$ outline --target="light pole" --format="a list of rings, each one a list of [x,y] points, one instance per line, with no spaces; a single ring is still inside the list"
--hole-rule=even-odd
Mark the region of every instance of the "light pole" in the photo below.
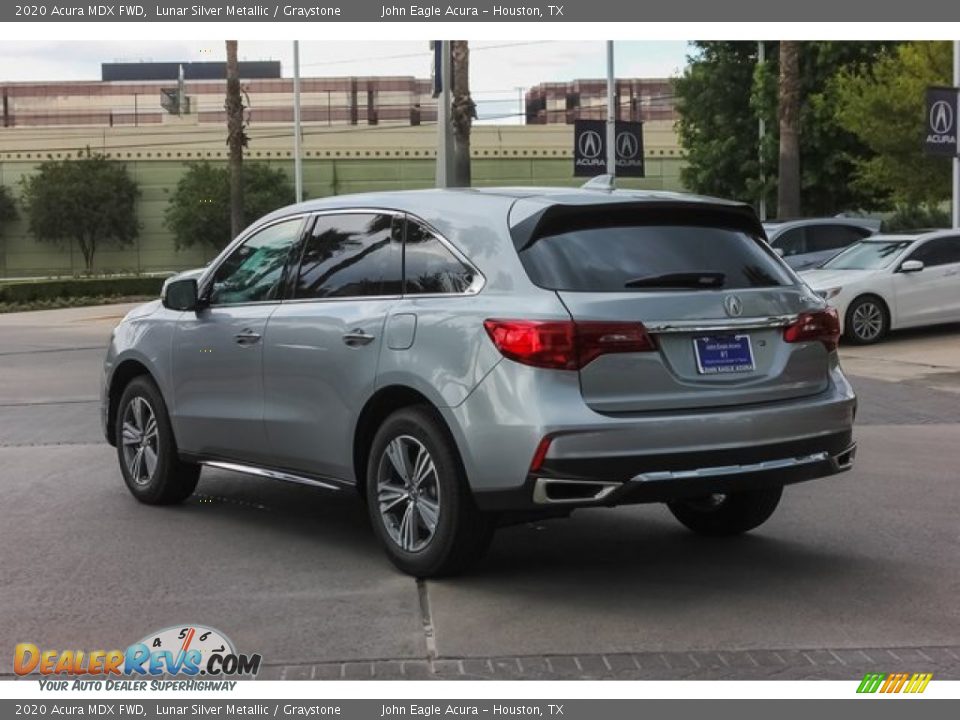
[[[300,86],[300,72],[299,41],[293,40],[293,60],[294,74],[293,83],[294,105],[294,164],[295,186],[295,202],[300,203],[303,198],[303,182],[301,136],[301,109]]]
[[[758,121],[758,132],[759,136],[758,151],[759,162],[760,184],[759,215],[762,222],[767,220],[766,194],[765,181],[765,145],[766,126],[765,119],[761,110]],[[762,69],[765,62],[765,47],[763,41],[758,41],[758,67]]]
[[[448,188],[452,177],[453,143],[453,130],[451,120],[451,88],[452,80],[450,46],[450,42],[446,40],[438,41],[439,47],[439,67],[435,68],[435,72],[439,72],[441,85],[437,107],[438,139],[436,171],[436,187],[441,188]]]
[[[607,174],[615,178],[616,172],[615,124],[616,120],[615,95],[614,52],[614,41],[607,41],[606,45],[607,63],[607,113],[606,136]]]
[[[952,224],[954,228],[960,228],[960,41],[954,41],[953,48],[953,87],[958,90],[957,95],[957,105],[954,123],[954,132],[957,140],[954,157],[952,161],[953,169],[952,198]]]

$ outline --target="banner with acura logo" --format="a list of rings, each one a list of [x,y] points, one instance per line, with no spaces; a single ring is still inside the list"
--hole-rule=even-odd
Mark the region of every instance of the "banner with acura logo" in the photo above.
[[[926,125],[924,139],[925,150],[929,154],[952,156],[960,155],[960,145],[958,145],[958,89],[949,87],[932,87],[927,89],[926,98]]]
[[[606,125],[605,121],[587,120],[579,120],[575,122],[574,140],[574,175],[579,177],[607,174]],[[643,122],[626,122],[616,121],[615,128],[616,175],[622,177],[644,177]]]

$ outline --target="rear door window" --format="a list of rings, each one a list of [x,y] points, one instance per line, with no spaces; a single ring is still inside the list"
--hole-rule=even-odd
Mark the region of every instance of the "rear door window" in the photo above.
[[[520,250],[520,258],[532,281],[542,287],[555,290],[594,292],[611,292],[770,287],[792,285],[791,277],[771,255],[759,238],[738,228],[676,224],[598,226],[583,227],[539,237]]]
[[[305,244],[293,296],[298,299],[400,295],[402,283],[402,219],[389,214],[345,213],[318,216]]]

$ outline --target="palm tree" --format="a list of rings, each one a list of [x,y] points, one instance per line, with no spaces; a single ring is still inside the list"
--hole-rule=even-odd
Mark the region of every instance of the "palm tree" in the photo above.
[[[800,43],[795,41],[782,41],[780,45],[779,74],[779,104],[778,108],[779,140],[778,218],[799,217],[801,212],[800,201],[800,129],[799,124],[800,102],[800,80],[799,65]]]
[[[454,135],[454,143],[453,177],[450,185],[454,187],[467,187],[471,185],[470,148],[470,133],[473,120],[476,116],[476,106],[470,97],[469,80],[469,49],[467,41],[451,41],[451,69],[452,73],[451,94],[451,119]]]
[[[236,40],[226,40],[226,67],[227,82],[225,106],[227,118],[227,141],[229,153],[230,205],[231,237],[235,238],[242,230],[244,226],[242,170],[243,151],[247,144],[247,137],[244,130],[243,113],[243,103],[241,95],[240,80]]]

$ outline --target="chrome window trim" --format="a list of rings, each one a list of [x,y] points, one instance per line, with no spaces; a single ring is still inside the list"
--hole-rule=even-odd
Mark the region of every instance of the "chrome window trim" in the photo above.
[[[324,216],[350,214],[378,214],[404,218],[420,223],[438,238],[441,243],[457,260],[465,265],[473,273],[473,280],[466,290],[461,292],[420,294],[412,293],[377,295],[347,295],[319,298],[293,298],[280,300],[284,304],[319,302],[397,299],[420,299],[465,297],[477,295],[486,285],[486,279],[482,272],[455,246],[431,224],[415,214],[403,210],[366,207],[350,207],[352,208],[318,210],[307,214],[313,219]]]
[[[735,320],[730,319],[682,321],[656,321],[644,322],[644,326],[649,332],[658,334],[733,331],[747,329],[757,329],[783,327],[795,322],[799,317],[798,313],[760,318],[747,318]]]
[[[278,218],[274,220],[250,227],[231,242],[210,264],[206,271],[198,280],[198,297],[204,297],[214,276],[219,268],[232,253],[242,244],[259,232],[279,224],[299,219],[300,225],[298,236],[298,241],[304,230],[304,220],[310,216],[310,212],[299,212]],[[227,308],[257,305],[280,304],[282,299],[256,302],[209,304],[205,308]]]

